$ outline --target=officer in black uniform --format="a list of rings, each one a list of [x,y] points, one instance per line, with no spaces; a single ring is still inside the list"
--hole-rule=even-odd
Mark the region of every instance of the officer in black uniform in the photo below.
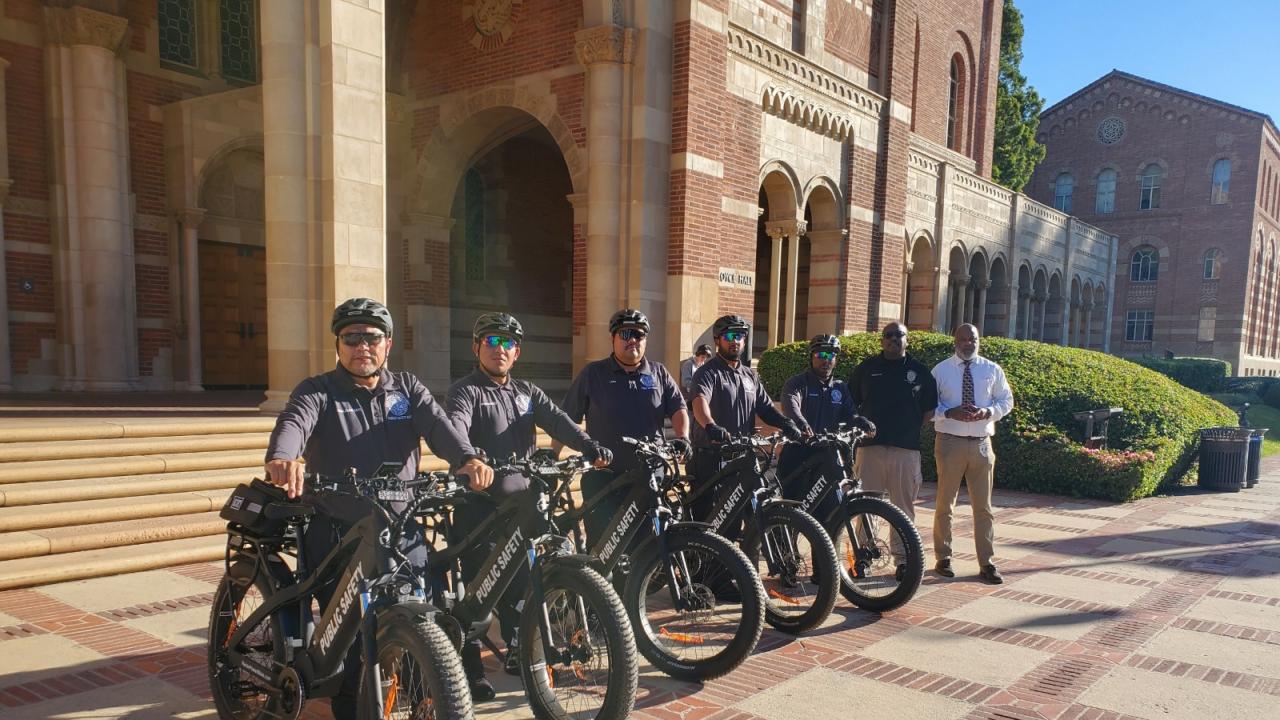
[[[337,476],[353,467],[359,475],[371,475],[385,462],[404,463],[399,476],[407,480],[416,474],[420,455],[419,439],[425,439],[432,452],[448,461],[457,473],[467,475],[473,488],[482,489],[492,481],[492,473],[462,434],[458,432],[423,384],[409,372],[391,372],[386,366],[392,343],[393,322],[387,308],[374,300],[353,297],[335,308],[331,323],[338,363],[334,370],[304,380],[294,389],[272,432],[265,458],[265,470],[271,482],[286,488],[291,498],[302,493],[304,471]],[[314,565],[325,557],[348,527],[333,518],[315,517],[309,524],[303,539],[303,554]],[[330,701],[335,719],[355,718],[361,644],[357,639],[345,661],[345,678],[339,694]],[[407,533],[402,549],[416,569],[425,570],[427,553],[421,533]],[[333,587],[317,592],[322,607],[329,602]]]
[[[822,334],[812,338],[808,346],[810,365],[809,370],[791,377],[785,384],[780,397],[783,413],[797,424],[806,436],[833,430],[841,424],[859,427],[874,437],[875,427],[869,420],[856,414],[852,394],[844,381],[833,378],[840,351],[839,339],[834,335]],[[779,457],[777,477],[783,481],[817,450],[799,444],[787,444]],[[803,478],[798,478],[783,490],[787,498],[800,500],[809,489]],[[828,496],[824,504],[813,513],[816,517],[825,518],[835,504],[834,496]]]
[[[536,451],[536,428],[542,428],[555,440],[578,451],[601,468],[612,460],[611,453],[587,436],[541,389],[528,381],[513,379],[509,373],[519,356],[523,332],[520,322],[506,312],[481,314],[473,326],[473,351],[479,362],[476,370],[454,383],[447,392],[447,415],[459,431],[465,433],[472,445],[485,453],[495,465],[510,457],[526,459]],[[518,612],[514,606],[522,599],[527,582],[517,578],[497,605],[497,614],[507,646],[506,672],[519,674],[516,647]],[[493,698],[495,692],[484,676],[479,640],[463,647],[462,658],[476,702]],[[454,513],[455,537],[460,538],[482,523],[493,509],[478,503],[460,506]],[[519,473],[502,474],[487,491],[497,500],[529,488],[530,480]],[[470,583],[492,549],[492,544],[479,543],[460,557],[463,581]]]
[[[688,435],[689,429],[688,414],[679,388],[665,366],[645,357],[650,321],[640,310],[624,309],[614,314],[610,321],[612,352],[610,357],[587,364],[570,386],[563,405],[568,416],[576,422],[587,421],[587,430],[591,437],[613,453],[614,460],[608,469],[592,470],[582,477],[583,502],[590,501],[619,474],[632,469],[641,463],[631,447],[622,442],[623,436],[641,439],[662,436],[665,419],[670,418],[678,452],[684,457],[689,452]],[[592,546],[603,532],[625,495],[625,491],[599,503],[585,519],[588,541]]]
[[[725,315],[714,321],[713,330],[717,353],[715,357],[702,365],[694,375],[691,402],[696,422],[692,433],[694,449],[692,481],[695,490],[719,470],[721,455],[714,445],[736,436],[755,434],[755,417],[781,430],[788,439],[799,441],[802,437],[799,427],[775,408],[757,373],[741,361],[749,337],[750,325],[743,317],[735,315]],[[714,505],[713,499],[709,494],[697,499],[692,510],[696,519],[706,519]]]

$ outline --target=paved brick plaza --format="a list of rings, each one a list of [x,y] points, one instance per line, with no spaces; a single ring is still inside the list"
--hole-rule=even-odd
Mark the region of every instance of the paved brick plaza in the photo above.
[[[800,639],[767,631],[755,656],[736,672],[705,687],[675,682],[649,671],[642,678],[638,718],[778,719],[839,717],[1012,719],[1016,718],[1272,718],[1280,688],[1280,458],[1266,462],[1262,484],[1239,494],[1188,493],[1119,506],[1010,492],[997,492],[999,549],[1007,584],[997,587],[977,583],[973,555],[957,556],[957,579],[946,581],[929,574],[919,596],[903,610],[880,617],[850,609],[842,600],[825,628]],[[217,565],[194,566],[0,593],[0,713],[7,720],[59,718],[212,718],[203,665],[204,631]],[[530,717],[517,683],[494,668],[500,702],[481,706],[483,717]],[[927,495],[919,519],[926,538],[932,515]],[[323,702],[309,704],[307,717],[329,717]],[[957,521],[957,534],[966,534],[970,524]]]

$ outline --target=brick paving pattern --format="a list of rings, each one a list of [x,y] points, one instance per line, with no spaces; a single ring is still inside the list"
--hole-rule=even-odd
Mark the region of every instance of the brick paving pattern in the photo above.
[[[735,673],[704,685],[676,682],[644,666],[635,717],[659,720],[767,720],[800,717],[949,717],[968,720],[1110,720],[1130,718],[1268,717],[1280,693],[1280,521],[1280,458],[1266,461],[1262,483],[1240,494],[1183,493],[1124,505],[997,491],[997,535],[1005,586],[978,583],[967,507],[957,512],[957,578],[949,580],[928,573],[918,596],[904,608],[878,617],[840,603],[825,626],[799,639],[767,630],[756,653]],[[77,717],[214,717],[205,675],[203,641],[207,610],[221,567],[203,564],[137,574],[133,590],[113,605],[98,580],[0,593],[0,716],[9,719]],[[477,709],[486,718],[530,717],[517,681],[502,674],[489,657],[500,698]],[[931,486],[920,506],[921,536],[930,537]],[[303,717],[329,718],[325,701],[312,701]],[[174,597],[147,597],[149,587],[170,588]]]

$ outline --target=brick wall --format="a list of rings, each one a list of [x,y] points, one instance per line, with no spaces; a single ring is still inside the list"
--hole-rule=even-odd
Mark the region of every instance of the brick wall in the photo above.
[[[880,25],[882,21],[882,2],[878,0],[874,3],[871,17],[852,3],[841,1],[827,2],[826,10],[824,46],[827,52],[847,63],[866,72],[873,77],[878,76],[879,68],[878,62]]]

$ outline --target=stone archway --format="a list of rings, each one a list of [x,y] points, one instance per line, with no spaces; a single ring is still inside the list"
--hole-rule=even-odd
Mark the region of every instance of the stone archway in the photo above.
[[[953,245],[949,255],[948,266],[948,272],[947,322],[943,332],[953,333],[958,326],[964,323],[963,314],[968,285],[970,278],[967,272],[968,264],[964,247],[958,243]]]
[[[1010,332],[1011,286],[1009,271],[1005,259],[1001,256],[996,256],[991,262],[989,273],[990,284],[987,295],[982,328],[985,335],[992,336],[1010,337],[1014,333]]]
[[[904,321],[910,330],[934,330],[934,320],[936,312],[937,270],[931,238],[925,233],[920,233],[909,246],[909,256],[905,267],[907,275],[907,283]]]
[[[792,294],[783,288],[789,280],[793,289],[798,283],[798,263],[800,238],[808,231],[804,221],[800,219],[799,186],[791,169],[780,163],[771,163],[764,168],[759,191],[759,205],[761,212],[757,227],[757,247],[755,267],[756,287],[752,323],[752,355],[757,356],[766,349],[787,340],[785,303]],[[786,262],[794,257],[795,261],[789,266],[797,272],[791,273]],[[794,251],[784,253],[784,244]]]
[[[839,311],[842,261],[845,234],[838,189],[829,179],[821,178],[812,182],[806,195],[804,215],[806,227],[805,242],[798,243],[798,267],[795,300],[795,327],[792,337],[797,340],[805,339],[819,333],[837,333],[840,329]]]
[[[1061,344],[1064,339],[1063,315],[1066,305],[1061,274],[1055,270],[1050,277],[1048,283],[1048,293],[1045,305],[1043,339],[1047,343]]]

